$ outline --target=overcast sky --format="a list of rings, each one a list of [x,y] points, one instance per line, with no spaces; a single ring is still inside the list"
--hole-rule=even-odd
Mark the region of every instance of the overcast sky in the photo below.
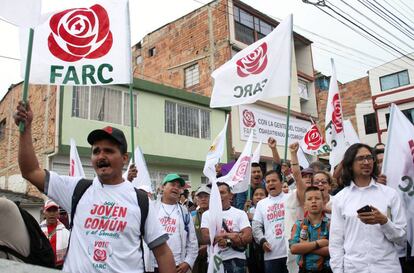
[[[387,51],[373,44],[313,6],[302,2],[302,0],[244,0],[242,1],[275,19],[282,19],[293,12],[294,30],[314,42],[312,49],[313,53],[314,68],[330,76],[330,66],[329,59],[334,57],[336,66],[338,80],[345,82],[367,76],[366,71],[383,63],[398,57],[398,53],[391,54]],[[131,39],[132,45],[138,42],[148,33],[176,19],[209,2],[205,0],[130,0]],[[348,14],[361,21],[364,28],[369,27],[379,33],[381,40],[388,39],[398,49],[404,53],[414,52],[414,40],[403,34],[380,19],[373,13],[362,6],[358,0],[331,0],[325,2],[330,6],[342,9],[341,14]],[[375,0],[395,14],[403,22],[396,20],[410,32],[414,34],[414,0]],[[2,42],[0,46],[0,55],[13,58],[20,59],[19,38],[18,28],[0,20],[0,35]],[[20,76],[20,61],[0,57],[0,99],[4,96],[9,86],[22,80]],[[63,7],[61,3],[69,5],[74,0],[43,0],[42,12],[49,12]],[[376,22],[383,26],[384,30],[374,25],[371,21]],[[318,0],[311,0],[312,3]]]

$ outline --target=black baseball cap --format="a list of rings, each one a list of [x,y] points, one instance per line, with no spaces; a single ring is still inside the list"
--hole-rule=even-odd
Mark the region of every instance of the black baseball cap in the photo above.
[[[124,133],[120,130],[116,128],[109,126],[107,126],[101,129],[97,129],[93,131],[88,135],[87,140],[90,145],[93,145],[96,141],[105,139],[109,139],[114,141],[120,145],[120,150],[122,154],[123,154],[127,152],[127,142]]]

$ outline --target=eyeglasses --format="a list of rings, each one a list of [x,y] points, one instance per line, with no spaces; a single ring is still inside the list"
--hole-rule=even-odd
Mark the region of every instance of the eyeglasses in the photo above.
[[[365,156],[361,156],[355,157],[355,161],[359,162],[360,163],[364,163],[362,162],[367,161],[369,163],[374,161],[374,156],[372,155],[367,155]]]
[[[314,184],[319,185],[317,184],[321,184],[325,185],[329,183],[329,182],[325,180],[320,180],[322,181],[314,181]]]

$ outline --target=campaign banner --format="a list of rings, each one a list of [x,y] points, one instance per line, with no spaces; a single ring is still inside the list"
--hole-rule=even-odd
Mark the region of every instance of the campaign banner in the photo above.
[[[240,140],[247,140],[250,134],[251,130],[253,130],[253,141],[258,142],[262,141],[265,142],[270,137],[274,137],[279,145],[284,145],[286,133],[286,114],[262,110],[259,107],[239,105],[240,129]],[[311,124],[311,121],[300,120],[293,116],[290,116],[289,127],[289,139],[288,143],[300,142],[306,133]]]

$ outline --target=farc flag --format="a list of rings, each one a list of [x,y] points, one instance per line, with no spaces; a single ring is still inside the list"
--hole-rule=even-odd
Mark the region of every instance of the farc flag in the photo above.
[[[261,140],[259,144],[256,148],[253,154],[252,158],[251,163],[258,163],[260,162],[261,150],[262,142]]]
[[[2,17],[6,20],[15,25],[21,27],[29,27],[33,28],[33,27],[37,26],[40,21],[41,13],[41,0],[0,0],[0,17]]]
[[[83,168],[77,149],[75,141],[72,137],[70,140],[70,163],[69,176],[78,177],[85,177],[85,174]]]
[[[330,146],[331,150],[329,160],[331,166],[331,170],[341,162],[346,149],[345,137],[343,121],[343,117],[341,103],[337,81],[336,72],[334,62],[331,58],[332,70],[332,75],[330,81],[325,120],[325,135],[326,143]]]
[[[323,154],[330,152],[330,147],[326,143],[318,128],[316,124],[312,124],[300,142],[300,147],[303,152],[315,156]]]
[[[151,189],[151,193],[152,191],[151,181],[150,177],[146,163],[141,150],[139,146],[135,149],[134,156],[135,160],[135,164],[137,171],[138,171],[137,176],[131,183],[135,186],[133,187],[139,188],[143,186],[147,189]],[[129,169],[132,163],[132,160],[131,160],[126,171],[123,175],[123,177],[126,181],[127,178]]]
[[[68,85],[104,85],[131,82],[131,59],[129,13],[127,0],[104,0],[94,1],[86,0],[81,2],[73,1],[73,6],[67,9],[52,13],[48,19],[34,29],[33,51],[30,76],[29,82],[37,84]],[[28,50],[25,43],[22,47],[22,51]],[[25,67],[25,60],[21,63]],[[22,56],[27,56],[23,51]]]
[[[216,137],[211,145],[207,154],[205,164],[203,170],[203,174],[212,182],[216,180],[216,171],[215,167],[218,162],[219,162],[221,157],[222,157],[224,150],[228,120],[229,116],[227,114],[224,127]]]
[[[389,123],[387,144],[385,150],[383,169],[382,171],[387,177],[387,185],[394,188],[400,193],[406,211],[407,223],[407,231],[408,241],[412,247],[414,244],[414,168],[414,127],[411,123],[398,108],[395,104],[391,104],[391,110],[390,121]],[[414,252],[412,252],[412,256],[414,256]]]
[[[252,150],[253,130],[252,130],[243,150],[243,151],[234,165],[227,175],[219,178],[219,181],[227,183],[232,189],[232,193],[238,193],[243,192],[247,190],[250,183],[251,169]]]
[[[252,103],[260,99],[277,97],[282,96],[289,96],[291,88],[292,66],[293,36],[292,37],[293,17],[291,14],[277,26],[271,33],[237,53],[232,59],[213,72],[214,84],[210,103],[210,107],[218,107],[229,106]]]

